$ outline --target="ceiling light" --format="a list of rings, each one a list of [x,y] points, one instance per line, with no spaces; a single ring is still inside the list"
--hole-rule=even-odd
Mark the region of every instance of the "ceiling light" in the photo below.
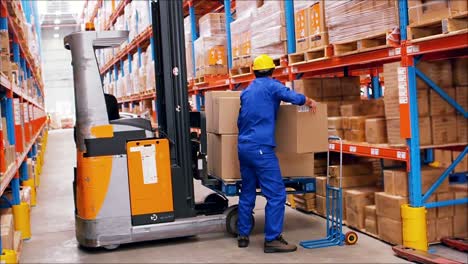
[[[59,38],[59,34],[57,33],[56,33],[52,36],[55,38]]]
[[[59,20],[58,18],[54,20],[54,24],[60,24],[61,20],[60,22],[60,18]]]
[[[56,27],[55,25],[54,30],[59,30],[61,28],[57,26]]]

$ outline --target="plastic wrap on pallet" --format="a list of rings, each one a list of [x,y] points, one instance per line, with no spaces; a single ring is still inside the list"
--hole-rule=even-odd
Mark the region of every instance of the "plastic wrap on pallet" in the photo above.
[[[218,36],[225,35],[226,33],[225,18],[225,14],[223,13],[208,13],[199,19],[199,23],[200,35],[201,37]]]
[[[227,73],[227,63],[226,46],[226,40],[225,36],[215,36],[211,37],[201,37],[196,40],[194,44],[195,45],[196,67],[197,76],[210,75],[219,75]]]
[[[244,0],[240,1],[236,1],[236,11],[237,19],[247,16],[250,16],[257,8],[261,2],[262,1],[254,0]]]
[[[408,0],[408,8],[409,24],[420,24],[427,23],[440,20],[443,18],[454,16],[467,12],[467,2],[462,0],[433,0],[429,1],[423,0]]]
[[[359,1],[350,0],[346,1],[325,1],[325,12],[326,22],[328,29],[330,43],[335,44],[349,42],[386,33],[398,27],[397,6],[397,2],[392,0]]]
[[[285,18],[284,11],[284,3],[277,1],[265,1],[264,5],[254,11],[253,17],[256,18],[251,24],[251,43],[252,55],[254,56],[265,53],[271,56],[276,57],[280,56],[286,53],[286,46],[284,45],[286,38]]]
[[[233,64],[233,68],[236,68],[250,65],[250,60],[243,60],[242,56],[243,57],[251,56],[251,31],[252,15],[247,15],[237,19],[231,23],[231,36],[232,48]]]

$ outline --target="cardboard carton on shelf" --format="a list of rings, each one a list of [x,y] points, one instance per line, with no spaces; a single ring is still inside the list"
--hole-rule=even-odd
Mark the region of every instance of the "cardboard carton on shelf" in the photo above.
[[[457,138],[457,142],[468,142],[468,120],[461,115],[456,115],[456,120]]]
[[[444,218],[438,218],[436,221],[436,239],[439,240],[444,237],[449,237],[453,236],[453,221],[452,217],[448,217]]]
[[[401,221],[401,205],[408,203],[408,197],[396,196],[392,195],[382,192],[376,192],[375,195],[376,212],[378,216],[382,216],[388,218],[396,220]]]
[[[457,124],[456,115],[444,115],[442,116],[431,116],[431,129],[433,140],[433,144],[435,145],[453,143],[457,142],[457,131],[453,128],[456,128]]]
[[[364,142],[365,140],[365,130],[344,130],[344,139],[348,141],[355,142]]]
[[[468,75],[466,74],[466,70],[468,67],[468,58],[457,58],[452,61],[453,79],[454,85],[459,86],[468,86]],[[462,2],[464,1],[459,1]]]
[[[399,170],[400,169],[395,169],[391,170],[385,170],[383,171],[384,179],[384,191],[389,194],[394,195],[406,197],[408,196],[408,176],[407,172],[403,169]]]
[[[366,142],[373,144],[377,144],[386,143],[387,141],[387,135],[386,120],[383,118],[370,118],[365,120],[365,130]]]
[[[276,140],[277,146],[276,151],[284,153],[300,153],[323,152],[328,151],[327,109],[325,104],[318,103],[316,113],[311,112],[308,108],[291,105],[281,105],[278,111],[276,129]],[[310,136],[310,131],[314,131],[313,137]]]
[[[379,235],[380,239],[381,239],[392,244],[399,245],[401,245],[403,242],[402,228],[402,224],[401,220],[397,220],[383,216],[378,215],[378,224]]]
[[[387,135],[387,140],[390,145],[406,145],[406,140],[401,137],[400,130],[400,124],[401,120],[399,119],[386,119]],[[419,119],[420,141],[420,145],[431,145],[433,141],[433,137],[431,127],[431,121],[430,117],[420,117]]]
[[[445,206],[441,207],[437,207],[437,217],[440,218],[453,217],[455,212],[454,210],[454,206]],[[438,202],[443,201],[451,200],[455,199],[455,194],[450,192],[446,192],[444,193],[440,193],[436,194],[436,199]]]
[[[368,162],[364,162],[366,163],[354,164],[342,164],[341,169],[342,177],[354,177],[359,176],[368,175],[372,174],[372,164]],[[330,165],[329,168],[329,173],[330,177],[339,177],[340,175],[340,166],[338,165]]]
[[[339,117],[328,117],[328,128],[331,129],[343,129],[343,124],[342,119],[344,118],[337,116]]]
[[[2,244],[2,248],[5,249],[14,249],[14,232],[15,232],[13,215],[12,213],[5,210],[0,213],[0,233]]]
[[[346,217],[348,225],[361,229],[365,227],[365,206],[374,204],[374,193],[379,190],[376,188],[361,188],[359,189],[354,189],[346,190],[344,196],[345,194],[346,205],[345,203],[346,209]]]
[[[431,89],[429,92],[430,112],[431,116],[437,116],[456,113],[455,112],[455,110],[452,105],[451,105],[440,96],[435,90]],[[447,88],[442,88],[443,91],[452,98],[455,98],[456,94],[456,89],[451,87]]]
[[[295,24],[296,46],[296,52],[300,52],[307,51],[309,48],[309,21],[308,10],[306,9],[302,9],[295,12]]]
[[[324,196],[316,195],[316,210],[318,214],[324,216],[326,213],[326,197]]]
[[[437,237],[437,220],[435,219],[427,219],[426,222],[426,227],[427,237],[428,243],[431,243],[438,242]]]
[[[468,227],[467,223],[468,221],[468,217],[465,213],[465,215],[455,215],[453,218],[453,235],[457,237],[468,237]]]
[[[326,177],[316,177],[316,194],[321,196],[325,196],[326,194]]]
[[[376,206],[374,205],[369,205],[365,206],[365,231],[378,236],[379,233],[378,228],[378,218],[376,212]]]
[[[378,181],[378,177],[375,176],[377,175],[362,175],[364,176],[346,177],[342,178],[342,188],[362,187],[369,186],[375,186]],[[330,178],[329,180],[329,184],[334,187],[339,187],[340,182],[339,178]]]

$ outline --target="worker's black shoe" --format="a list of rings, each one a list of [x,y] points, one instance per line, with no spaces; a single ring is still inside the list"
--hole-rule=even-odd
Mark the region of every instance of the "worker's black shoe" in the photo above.
[[[248,247],[249,243],[249,237],[245,236],[238,236],[238,246],[239,248],[243,248]]]
[[[297,250],[296,246],[292,244],[289,244],[280,234],[275,240],[271,241],[265,241],[264,246],[264,253],[280,253],[293,252]]]

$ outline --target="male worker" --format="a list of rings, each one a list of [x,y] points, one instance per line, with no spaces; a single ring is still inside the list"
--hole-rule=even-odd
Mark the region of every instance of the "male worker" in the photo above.
[[[252,215],[256,198],[256,186],[258,181],[264,196],[267,200],[266,211],[264,252],[267,253],[296,251],[297,247],[285,241],[282,235],[286,196],[285,186],[283,182],[278,160],[275,154],[275,128],[277,112],[281,101],[289,102],[296,105],[308,105],[314,113],[316,109],[316,101],[287,88],[278,81],[271,78],[275,66],[271,57],[263,54],[254,59],[253,69],[256,78],[241,94],[241,106],[238,121],[239,134],[238,139],[238,152],[242,181],[242,186],[239,203],[238,220],[238,247],[247,247],[249,243],[249,237],[252,227]]]

